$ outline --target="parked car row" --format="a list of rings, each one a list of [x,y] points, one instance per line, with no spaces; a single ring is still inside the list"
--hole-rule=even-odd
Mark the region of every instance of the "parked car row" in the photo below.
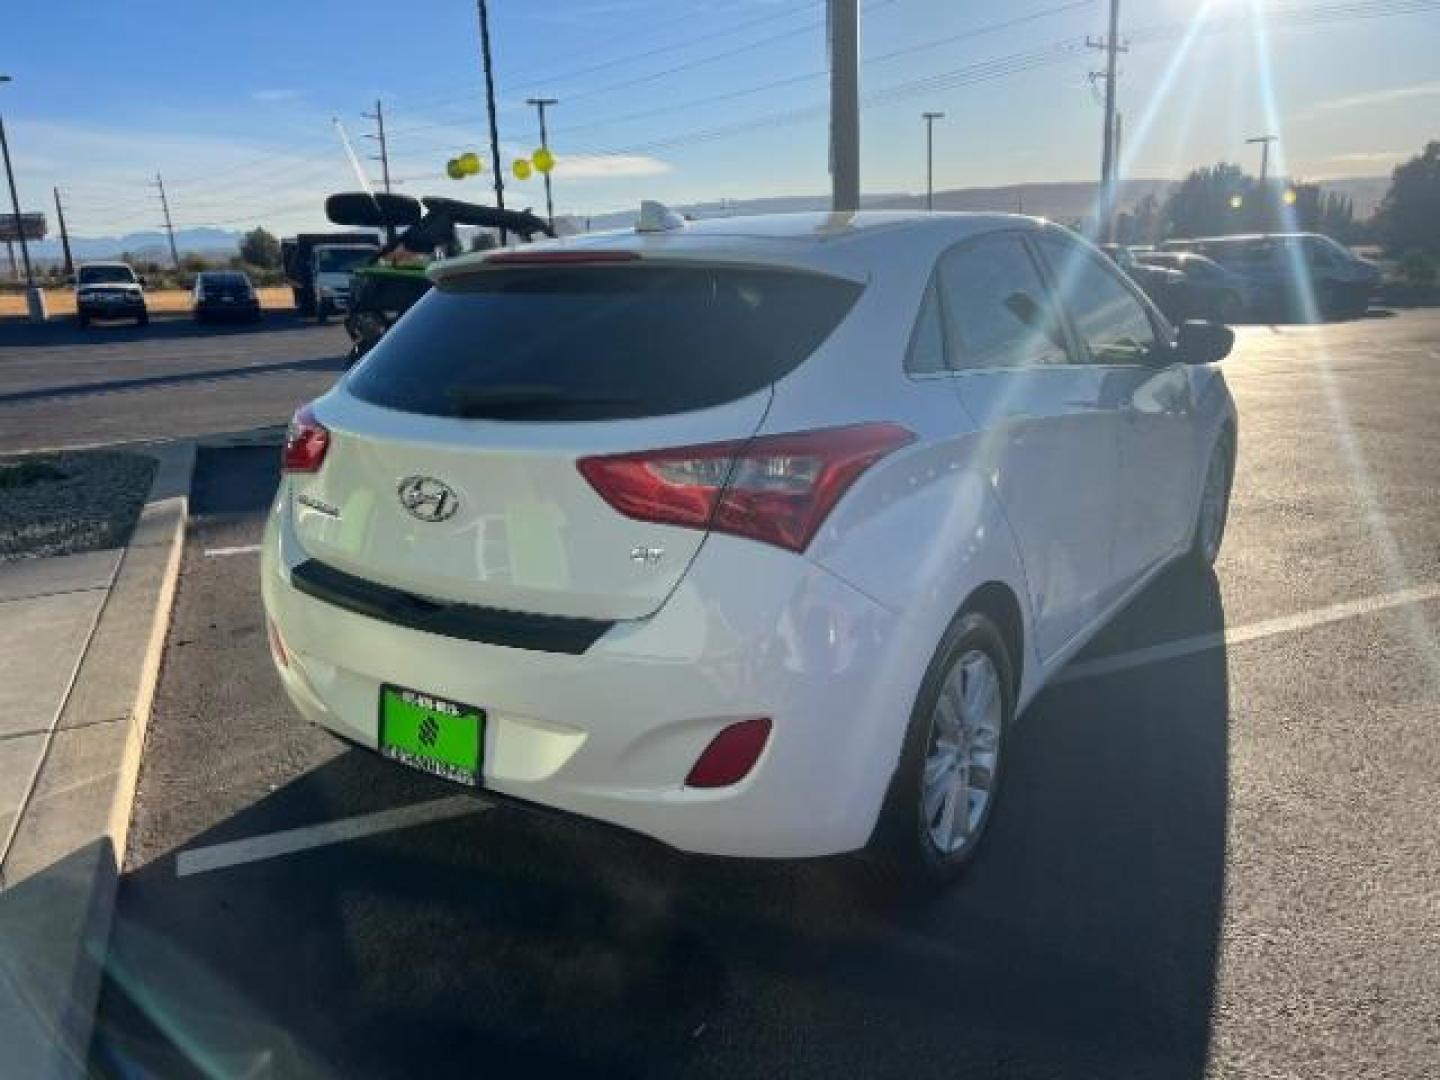
[[[1226,323],[1248,318],[1345,318],[1363,314],[1381,278],[1380,269],[1325,235],[1313,233],[1259,234],[1167,240],[1158,249],[1104,245],[1104,250],[1173,319],[1203,318]]]
[[[82,263],[74,278],[77,320],[81,327],[88,327],[93,321],[132,320],[138,325],[149,325],[149,312],[145,297],[145,279],[126,263],[117,261]],[[197,274],[191,293],[191,312],[197,322],[226,319],[259,320],[262,312],[258,294],[248,275],[239,271],[205,271]]]

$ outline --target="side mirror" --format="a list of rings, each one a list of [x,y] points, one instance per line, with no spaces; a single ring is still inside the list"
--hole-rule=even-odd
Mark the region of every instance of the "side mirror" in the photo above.
[[[1175,347],[1175,355],[1180,362],[1188,364],[1208,364],[1222,360],[1231,352],[1235,338],[1233,330],[1221,324],[1196,320],[1187,320],[1179,326]]]
[[[137,277],[138,283],[142,289],[148,288],[148,283],[146,277],[142,275]]]

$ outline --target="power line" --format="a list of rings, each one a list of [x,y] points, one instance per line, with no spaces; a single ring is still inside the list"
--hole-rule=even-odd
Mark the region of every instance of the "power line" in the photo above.
[[[825,27],[825,20],[819,19],[768,37],[761,40],[748,42],[716,52],[706,54],[660,70],[626,78],[618,81],[586,89],[583,94],[585,101],[616,91],[648,83],[719,61],[748,53],[754,49]],[[444,127],[455,126],[453,122],[442,121],[392,130],[394,136]],[[897,0],[872,0],[865,7],[866,12],[880,9],[897,2]]]
[[[556,134],[566,134],[624,123],[672,112],[688,110],[825,77],[829,72],[825,69],[818,69],[764,83],[723,92],[674,104],[659,106],[620,116],[558,128]],[[866,66],[885,62],[905,56],[998,32],[1083,7],[1092,6],[1097,0],[1074,0],[1066,3],[1029,14],[974,28],[963,32],[905,47],[862,59],[862,65]]]
[[[811,2],[777,12],[768,13],[759,17],[716,30],[703,36],[690,35],[686,38],[579,68],[542,70],[528,81],[518,84],[520,89],[570,81],[577,76],[613,68],[728,36],[781,19],[788,18],[820,6],[820,0],[811,0]],[[439,102],[469,102],[467,98],[448,93],[428,98],[408,100],[404,102],[406,109]],[[693,26],[695,19],[692,12],[672,23],[661,24],[661,28],[683,24]],[[575,56],[592,56],[604,46],[592,45],[584,50],[569,54]]]
[[[1087,47],[1083,37],[1053,41],[1050,45],[966,65],[933,75],[898,83],[862,98],[862,108],[877,108],[916,96],[1002,78],[1082,57]],[[1296,5],[1274,10],[1267,18],[1273,27],[1284,29],[1363,18],[1415,13],[1440,8],[1440,0],[1364,0],[1354,3],[1334,4],[1321,7]],[[617,149],[590,147],[585,153],[637,154],[726,138],[754,130],[792,124],[825,113],[827,104],[817,103],[753,119],[651,140]],[[1149,43],[1183,35],[1189,27],[1187,23],[1168,23],[1145,28],[1131,35],[1131,41]],[[1223,33],[1243,28],[1247,24],[1242,16],[1214,21],[1204,29],[1208,33]]]

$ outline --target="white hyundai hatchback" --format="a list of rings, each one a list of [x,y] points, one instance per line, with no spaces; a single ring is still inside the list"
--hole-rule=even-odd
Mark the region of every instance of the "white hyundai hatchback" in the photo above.
[[[1007,735],[1018,713],[1102,624],[1173,559],[1213,562],[1224,528],[1237,435],[1234,407],[1216,363],[1231,349],[1230,330],[1196,322],[1175,331],[1106,257],[1062,228],[1022,216],[951,214],[789,215],[684,223],[650,205],[636,230],[459,258],[434,266],[435,287],[337,387],[296,414],[284,453],[284,473],[266,532],[262,571],[272,650],[283,684],[302,715],[394,760],[464,784],[625,826],[687,851],[761,857],[817,856],[866,848],[940,879],[962,866],[985,830],[1005,771]]]

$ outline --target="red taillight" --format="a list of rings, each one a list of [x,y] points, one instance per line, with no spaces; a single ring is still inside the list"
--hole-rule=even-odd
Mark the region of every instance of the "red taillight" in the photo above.
[[[717,734],[697,760],[686,778],[686,787],[711,788],[728,786],[740,781],[749,773],[766,745],[771,729],[771,719],[762,717],[734,723]]]
[[[287,430],[282,459],[282,469],[286,472],[311,473],[318,471],[324,461],[330,442],[330,432],[315,418],[312,408],[305,404],[294,415]]]
[[[802,552],[840,497],[868,467],[887,454],[913,440],[913,433],[896,424],[879,423],[758,437],[748,440],[580,459],[579,470],[603,498],[619,512],[639,520],[727,532]]]

